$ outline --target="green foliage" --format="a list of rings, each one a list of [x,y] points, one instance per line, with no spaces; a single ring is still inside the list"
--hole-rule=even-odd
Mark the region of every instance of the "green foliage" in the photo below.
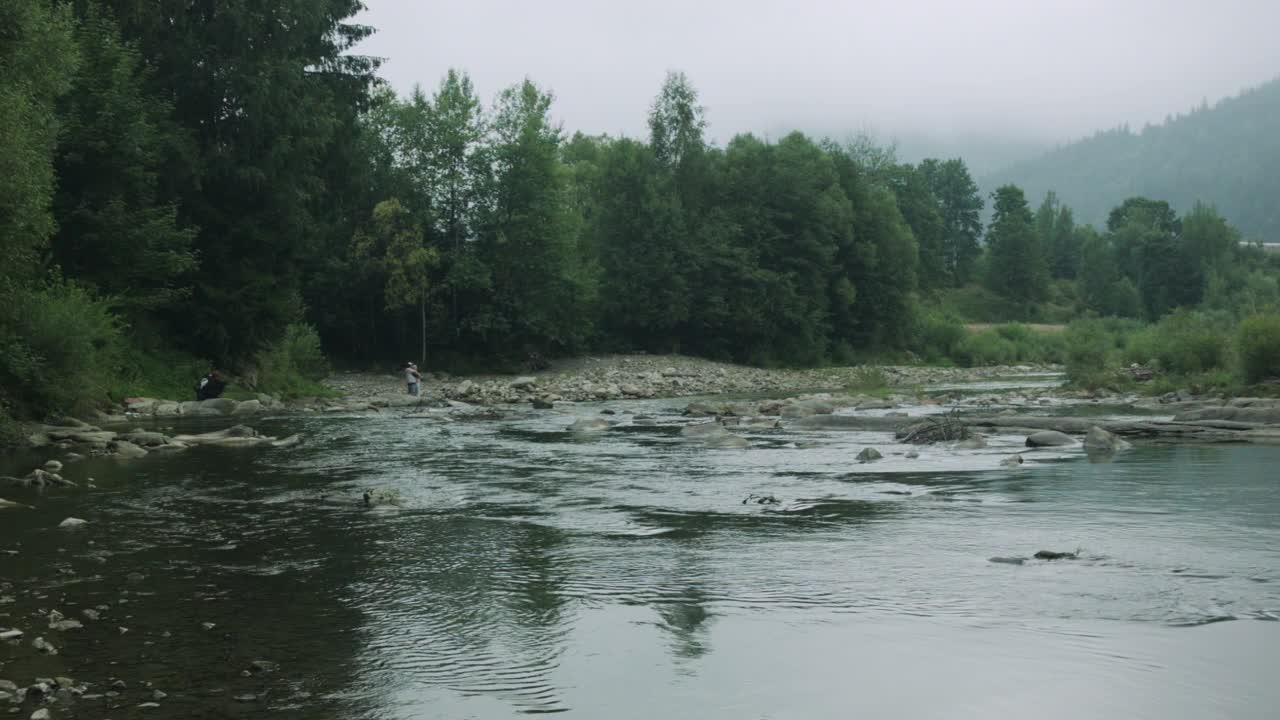
[[[119,401],[129,397],[148,397],[182,401],[194,399],[194,389],[199,379],[211,370],[211,364],[184,352],[163,347],[135,342],[130,349],[117,377],[113,379],[109,394],[112,400]]]
[[[958,344],[953,352],[953,358],[965,366],[1002,365],[1020,363],[1058,363],[1064,361],[1066,354],[1066,339],[1061,333],[1038,331],[1022,324],[1013,323],[996,326],[979,332],[967,334]]]
[[[110,311],[106,302],[95,297],[88,290],[69,282],[59,281],[15,297],[0,313],[0,402],[24,414],[40,415],[87,409],[108,400],[108,390],[120,372],[124,355],[124,344],[118,320]]]
[[[1123,357],[1126,363],[1154,363],[1158,370],[1179,374],[1199,373],[1228,367],[1231,344],[1230,329],[1232,325],[1230,318],[1214,314],[1187,312],[1178,312],[1166,317],[1156,324],[1133,334],[1127,341]]]
[[[1244,379],[1248,382],[1255,383],[1280,377],[1280,315],[1273,314],[1255,315],[1241,321],[1237,335],[1237,350]]]
[[[986,286],[995,292],[1027,308],[1027,315],[1031,310],[1031,305],[1047,299],[1049,277],[1047,260],[1022,190],[1014,186],[1006,185],[992,193],[994,216],[987,232],[988,260]],[[1044,215],[1052,222],[1053,208],[1049,207]]]
[[[935,310],[920,311],[916,318],[917,326],[914,333],[914,342],[911,349],[928,362],[942,362],[957,358],[958,350],[967,338],[968,334],[963,325],[954,317]]]
[[[330,394],[319,383],[331,370],[322,350],[319,335],[312,326],[296,324],[287,327],[281,338],[258,353],[255,359],[258,372],[258,390],[285,398]]]
[[[17,287],[35,280],[37,255],[55,225],[48,208],[54,185],[52,158],[59,125],[54,103],[69,87],[78,60],[68,7],[46,2],[6,2],[0,5],[0,139],[0,249],[0,304],[7,302],[7,295]]]
[[[852,394],[859,394],[880,395],[885,394],[890,386],[889,376],[879,367],[862,367],[853,372],[846,387],[846,391]]]
[[[964,366],[1004,365],[1011,364],[1017,360],[1017,349],[1014,343],[993,330],[966,335],[955,351],[955,359]]]
[[[983,207],[982,197],[963,160],[957,158],[944,161],[926,159],[919,165],[919,171],[926,179],[939,206],[943,224],[942,247],[946,274],[956,286],[965,285],[978,277],[974,267],[981,252],[980,240],[982,229],[980,217]]]
[[[160,173],[172,149],[172,139],[166,136],[170,106],[145,94],[143,87],[146,77],[140,54],[132,44],[122,41],[116,23],[89,4],[75,31],[82,59],[72,90],[63,99],[59,112],[63,120],[56,161],[58,189],[53,206],[60,225],[52,240],[53,253],[63,272],[107,295],[134,319],[145,312],[171,308],[188,295],[196,260],[191,247],[194,231],[178,227],[176,204],[158,200]]]
[[[1137,323],[1114,319],[1087,319],[1071,323],[1065,331],[1065,357],[1066,373],[1070,382],[1077,386],[1092,389],[1113,385],[1116,379],[1117,355],[1124,346],[1127,334],[1137,327]]]

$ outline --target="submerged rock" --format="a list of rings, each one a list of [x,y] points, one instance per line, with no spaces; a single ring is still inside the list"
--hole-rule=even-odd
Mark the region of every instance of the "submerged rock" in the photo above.
[[[111,456],[123,459],[132,459],[146,456],[148,454],[147,450],[133,443],[126,440],[117,440],[108,444],[108,451]]]
[[[554,405],[551,401],[540,398],[534,398],[531,402],[531,404],[534,409],[545,410],[553,409]]]
[[[1077,559],[1078,554],[1074,552],[1061,552],[1042,550],[1035,553],[1034,558],[1042,560]]]
[[[988,558],[988,561],[992,563],[1003,564],[1023,565],[1029,558],[1024,557],[1010,556],[1008,557],[999,556]]]
[[[605,431],[611,427],[611,422],[600,418],[579,418],[568,427],[569,431],[576,433],[592,433]]]
[[[58,653],[56,647],[49,643],[42,637],[37,637],[32,642],[32,647],[38,651],[50,655],[57,655]]]
[[[876,448],[866,447],[856,457],[859,463],[868,463],[876,461],[883,458],[883,456]]]
[[[1031,447],[1057,447],[1074,445],[1077,441],[1072,437],[1062,432],[1051,430],[1037,432],[1032,434],[1026,438],[1026,446]]]
[[[718,422],[706,422],[684,426],[681,430],[681,436],[688,438],[702,440],[710,447],[720,449],[738,449],[747,447],[749,444],[745,439],[734,434]]]
[[[1001,460],[1000,465],[1007,467],[1016,467],[1021,465],[1025,462],[1023,458],[1020,454],[1016,454]]]
[[[1089,452],[1110,453],[1130,449],[1132,445],[1118,436],[1103,429],[1095,426],[1089,430],[1084,439],[1084,448]]]
[[[956,444],[956,449],[965,450],[970,450],[986,448],[987,444],[985,436],[976,433]]]

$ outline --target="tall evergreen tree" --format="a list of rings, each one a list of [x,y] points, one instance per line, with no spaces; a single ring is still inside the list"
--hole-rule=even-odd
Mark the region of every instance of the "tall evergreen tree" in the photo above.
[[[59,128],[55,101],[71,87],[78,58],[68,7],[42,2],[8,2],[0,5],[0,137],[4,138],[0,145],[0,305],[6,305],[10,294],[30,283],[38,273],[37,259],[55,226],[50,206],[54,185],[53,158]]]
[[[897,165],[887,173],[890,188],[893,192],[900,210],[916,240],[919,258],[918,277],[920,287],[927,290],[946,287],[952,284],[947,260],[946,247],[947,232],[940,205],[930,186],[927,176],[920,170],[910,165]]]
[[[1011,185],[1004,185],[992,193],[994,212],[992,221],[987,232],[987,244],[989,256],[986,281],[989,288],[1007,299],[1026,305],[1043,301],[1048,295],[1048,263],[1040,245],[1033,218],[1021,189]]]
[[[926,159],[919,166],[940,206],[944,228],[943,243],[946,271],[958,287],[974,280],[976,262],[982,251],[980,242],[982,231],[980,216],[983,208],[982,197],[963,160],[957,158],[945,161]]]
[[[142,87],[146,78],[137,49],[121,40],[116,23],[93,5],[88,5],[77,26],[76,37],[82,59],[73,87],[61,104],[60,113],[64,118],[57,155],[58,190],[54,205],[60,227],[52,242],[53,254],[64,272],[110,296],[136,320],[141,312],[171,307],[189,292],[196,259],[191,247],[194,230],[177,226],[177,205],[158,200],[159,175],[181,143],[167,117],[172,108],[146,94]]]
[[[1048,247],[1050,255],[1050,267],[1052,277],[1060,279],[1076,279],[1080,263],[1080,243],[1072,209],[1062,204],[1054,221],[1052,234]]]
[[[327,216],[331,195],[325,166],[343,123],[355,122],[354,111],[365,101],[377,62],[347,54],[370,30],[347,22],[363,7],[359,0],[289,0],[265,4],[246,0],[193,4],[185,0],[109,0],[126,39],[136,44],[152,72],[147,77],[147,90],[173,104],[173,118],[192,136],[192,151],[161,178],[161,200],[178,199],[181,223],[200,228],[196,243],[201,266],[192,298],[178,317],[191,348],[226,360],[244,359],[301,317],[299,269],[306,254],[323,251],[312,239],[331,234]]]

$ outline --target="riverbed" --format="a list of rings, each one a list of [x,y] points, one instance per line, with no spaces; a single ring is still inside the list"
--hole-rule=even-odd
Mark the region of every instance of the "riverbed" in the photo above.
[[[254,426],[275,437],[302,433],[306,441],[292,448],[197,448],[127,461],[87,458],[62,472],[80,487],[43,493],[5,489],[3,497],[33,506],[0,513],[0,626],[24,630],[24,639],[0,646],[0,677],[25,687],[41,677],[68,677],[86,689],[41,706],[28,697],[18,718],[46,706],[54,717],[506,718],[549,711],[585,718],[1207,718],[1273,718],[1280,698],[1280,495],[1280,446],[1141,445],[1106,462],[1092,462],[1076,448],[1026,451],[1019,436],[997,436],[977,450],[896,445],[888,432],[736,428],[749,447],[719,450],[681,436],[683,399],[571,404],[542,412],[522,407],[468,419],[439,412],[408,420],[395,412],[267,417]],[[1076,560],[992,562],[991,558],[1028,558],[1041,549],[1076,552]],[[606,418],[611,428],[588,434],[568,430],[577,417]],[[84,626],[59,632],[48,625],[54,610]],[[865,447],[876,447],[885,458],[861,465],[853,459]],[[14,456],[0,474],[16,474],[36,459]],[[56,646],[57,656],[32,649],[36,636]],[[57,528],[67,516],[88,521],[78,531]],[[1013,469],[999,463],[1020,451],[1027,462]],[[177,429],[218,429],[230,419]]]

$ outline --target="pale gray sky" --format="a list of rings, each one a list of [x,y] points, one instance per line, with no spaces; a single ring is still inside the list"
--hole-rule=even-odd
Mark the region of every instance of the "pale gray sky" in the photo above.
[[[1054,143],[1122,123],[1157,122],[1206,98],[1211,102],[1280,75],[1280,0],[641,0],[461,0],[457,1],[365,0],[369,7],[359,20],[379,29],[359,50],[388,59],[381,72],[402,93],[418,83],[431,90],[451,65],[469,72],[486,103],[501,88],[528,76],[556,93],[555,115],[571,130],[642,135],[648,106],[668,68],[684,70],[701,92],[714,138],[722,141],[741,130],[775,135],[792,127],[837,137],[864,130],[885,137],[928,136],[935,139],[993,135]]]

